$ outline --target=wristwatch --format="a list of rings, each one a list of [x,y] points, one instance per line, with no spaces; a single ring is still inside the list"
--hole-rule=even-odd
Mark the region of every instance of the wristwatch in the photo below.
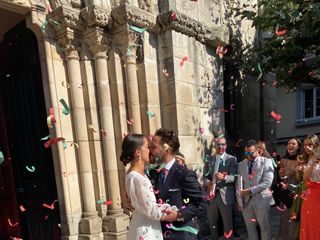
[[[177,221],[182,222],[184,221],[184,219],[180,211],[178,211],[178,216]]]

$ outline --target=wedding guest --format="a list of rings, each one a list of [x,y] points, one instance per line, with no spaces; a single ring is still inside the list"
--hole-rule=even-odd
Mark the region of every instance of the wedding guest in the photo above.
[[[287,144],[286,152],[280,163],[280,168],[279,175],[282,180],[284,180],[287,189],[282,189],[280,192],[279,196],[281,203],[289,209],[281,213],[281,217],[279,231],[278,239],[289,240],[294,240],[299,239],[295,235],[295,231],[298,227],[298,222],[290,219],[292,218],[290,209],[293,201],[292,195],[290,191],[290,185],[296,185],[299,183],[299,179],[297,179],[295,170],[298,164],[297,158],[300,151],[302,143],[298,138],[290,138]],[[281,183],[279,187],[281,188]]]

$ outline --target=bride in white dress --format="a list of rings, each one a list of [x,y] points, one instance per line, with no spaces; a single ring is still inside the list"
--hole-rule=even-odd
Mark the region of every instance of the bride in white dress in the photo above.
[[[140,134],[129,134],[123,139],[122,148],[122,152],[120,159],[125,165],[129,163],[131,164],[126,177],[125,182],[126,191],[128,196],[131,200],[131,204],[134,209],[132,218],[130,222],[129,229],[127,235],[127,240],[162,240],[163,238],[160,221],[170,221],[170,205],[166,204],[157,204],[156,198],[154,194],[152,184],[145,174],[145,164],[149,162],[149,155],[148,142],[144,135]]]

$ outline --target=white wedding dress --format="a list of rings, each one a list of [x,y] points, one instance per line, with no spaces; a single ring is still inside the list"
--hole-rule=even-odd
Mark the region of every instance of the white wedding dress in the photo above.
[[[163,212],[161,211],[170,206],[166,204],[157,204],[156,198],[153,191],[152,185],[149,179],[145,176],[143,176],[137,172],[131,171],[126,177],[125,184],[127,195],[131,199],[131,203],[135,210],[134,210],[132,218],[129,225],[129,229],[127,235],[127,240],[162,240],[163,238],[160,221]]]

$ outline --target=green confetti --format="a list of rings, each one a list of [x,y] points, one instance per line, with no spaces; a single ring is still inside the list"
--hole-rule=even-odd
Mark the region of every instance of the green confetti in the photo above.
[[[42,32],[44,32],[46,28],[47,24],[48,26],[48,21],[46,20],[41,24],[40,28]]]
[[[34,172],[36,170],[34,166],[33,165],[30,169],[27,165],[26,168],[29,172]]]
[[[129,26],[129,29],[139,33],[144,33],[142,32],[146,31],[146,28],[141,28],[134,26]]]
[[[278,166],[275,161],[273,157],[272,159],[272,163],[275,168]]]
[[[63,148],[66,149],[67,147],[67,145],[65,141],[62,141]]]
[[[4,161],[4,156],[1,150],[0,152],[0,166]]]
[[[55,46],[58,53],[61,53],[65,51],[66,49],[62,47],[60,47],[58,43],[54,43],[53,45]]]
[[[158,169],[160,170],[164,168],[166,165],[165,163],[162,163],[159,167]]]
[[[155,112],[147,111],[147,114],[149,118],[151,118],[155,116],[157,114],[153,113]]]
[[[97,203],[101,205],[103,204],[103,201],[101,200],[97,200]]]
[[[49,19],[49,22],[55,24],[56,28],[59,29],[60,29],[60,25],[59,22],[56,21],[52,19]]]
[[[64,107],[62,112],[64,113],[62,114],[69,115],[70,114],[70,110],[67,104],[63,98],[59,100],[60,102],[63,106]]]
[[[223,138],[224,136],[223,132],[222,134],[218,135],[217,139],[218,138]]]
[[[171,224],[170,228],[176,231],[184,231],[189,232],[195,235],[197,235],[199,231],[198,229],[188,226],[180,227],[176,227],[172,225]]]

